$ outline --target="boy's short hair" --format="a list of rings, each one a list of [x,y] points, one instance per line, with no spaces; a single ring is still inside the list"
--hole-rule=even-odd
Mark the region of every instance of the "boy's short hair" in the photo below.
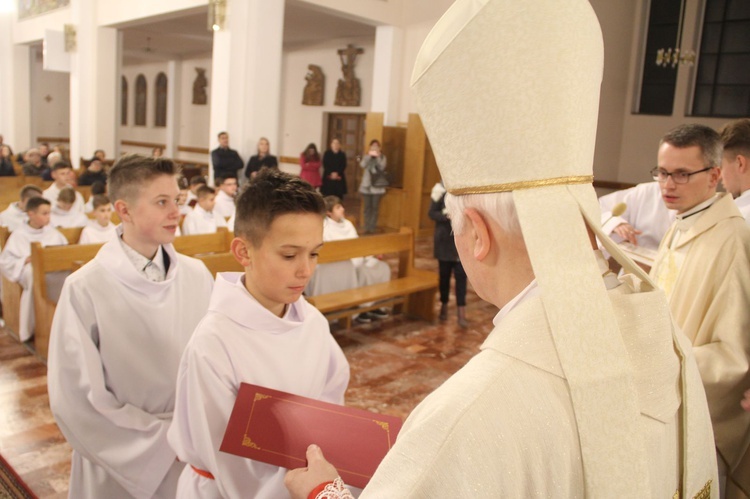
[[[42,196],[43,194],[42,189],[35,185],[31,184],[27,184],[21,188],[19,195],[20,200],[28,199],[34,197]]]
[[[94,195],[101,194],[105,194],[106,192],[106,183],[101,181],[96,181],[92,183],[91,188],[91,194]]]
[[[720,130],[721,141],[725,152],[735,155],[742,155],[750,158],[750,119],[744,118],[727,123]]]
[[[75,203],[76,199],[76,192],[73,188],[69,187],[64,187],[66,188],[61,189],[58,195],[57,201],[71,204]]]
[[[35,211],[42,205],[52,206],[51,205],[50,201],[45,198],[40,196],[41,197],[34,197],[29,200],[26,205],[26,211],[28,212]]]
[[[179,169],[172,160],[165,158],[157,158],[135,154],[129,154],[119,158],[110,171],[109,178],[109,191],[111,200],[116,201],[122,199],[131,201],[137,198],[137,194],[144,185],[155,178],[163,175],[174,176],[179,173]]]
[[[72,165],[68,162],[64,160],[61,160],[56,163],[52,166],[51,171],[57,171],[63,169],[72,169]]]
[[[236,235],[246,238],[256,247],[260,247],[265,236],[274,220],[282,215],[296,213],[312,213],[325,217],[325,204],[320,194],[309,184],[300,178],[275,169],[262,169],[246,186],[237,201],[234,231]]]
[[[94,210],[101,206],[105,206],[110,204],[111,203],[109,197],[104,194],[97,194],[92,196],[92,205]]]
[[[204,176],[200,175],[196,175],[191,178],[189,184],[191,186],[195,186],[201,184],[207,184],[207,182]]]
[[[327,213],[328,212],[332,212],[336,205],[340,205],[342,204],[342,200],[337,196],[333,195],[329,195],[324,198],[325,205]]]
[[[209,195],[215,195],[215,189],[206,185],[202,185],[197,189],[196,194],[196,195],[198,199],[202,199],[208,196]]]

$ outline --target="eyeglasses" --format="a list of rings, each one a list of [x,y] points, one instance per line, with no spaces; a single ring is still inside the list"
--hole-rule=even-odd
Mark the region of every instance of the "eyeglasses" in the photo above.
[[[694,172],[674,172],[670,173],[663,169],[655,167],[650,171],[653,179],[661,183],[665,183],[670,176],[671,176],[675,184],[687,184],[691,176],[700,173],[710,170],[715,167],[711,166]]]

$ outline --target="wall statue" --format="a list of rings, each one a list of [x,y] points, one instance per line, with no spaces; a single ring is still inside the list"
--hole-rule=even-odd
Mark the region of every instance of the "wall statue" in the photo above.
[[[325,77],[320,66],[310,64],[305,78],[307,82],[304,88],[302,104],[312,106],[322,106],[324,103],[324,89]]]
[[[343,79],[339,79],[336,92],[335,105],[342,106],[359,106],[361,99],[361,91],[360,80],[355,77],[354,68],[357,55],[364,53],[364,49],[355,47],[351,44],[348,44],[346,49],[337,50],[341,61],[341,67],[343,75]]]
[[[195,67],[197,74],[193,84],[193,94],[192,103],[198,105],[207,105],[207,95],[206,88],[208,83],[207,79],[205,75],[205,68]]]

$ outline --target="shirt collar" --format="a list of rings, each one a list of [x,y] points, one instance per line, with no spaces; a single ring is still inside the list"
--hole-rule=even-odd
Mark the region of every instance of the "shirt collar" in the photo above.
[[[720,198],[719,194],[713,196],[709,199],[697,205],[683,213],[676,215],[676,227],[680,232],[685,232],[691,228],[708,208],[709,208]]]
[[[132,248],[120,237],[118,238],[127,257],[139,273],[151,280],[156,282],[160,282],[166,279],[166,270],[164,264],[164,253],[160,244],[153,259],[149,259],[142,255]]]

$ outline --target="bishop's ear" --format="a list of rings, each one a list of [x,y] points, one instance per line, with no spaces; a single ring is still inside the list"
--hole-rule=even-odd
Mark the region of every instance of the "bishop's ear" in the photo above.
[[[490,231],[487,222],[480,212],[473,208],[468,208],[463,212],[467,219],[467,225],[464,230],[469,231],[473,248],[472,252],[474,257],[479,261],[484,260],[490,252],[492,241],[491,243]]]

